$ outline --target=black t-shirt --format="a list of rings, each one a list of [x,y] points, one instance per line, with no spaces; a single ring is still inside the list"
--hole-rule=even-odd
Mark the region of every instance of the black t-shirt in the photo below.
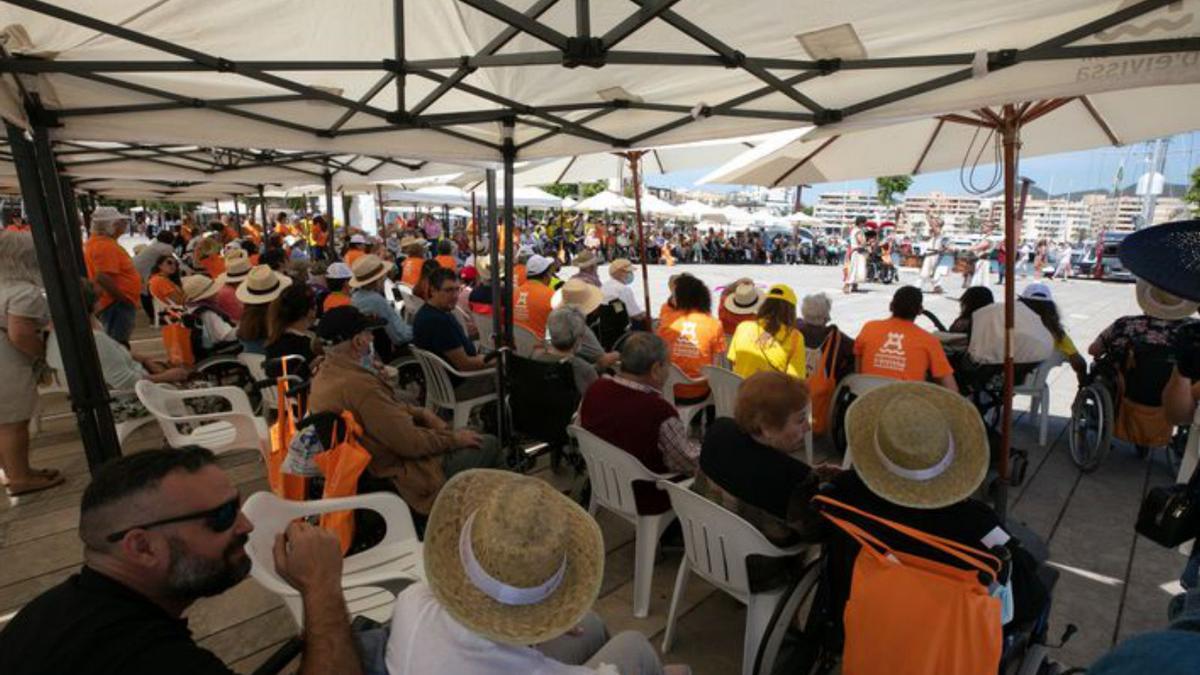
[[[267,360],[294,355],[302,356],[305,360],[304,365],[296,369],[294,362],[289,362],[289,375],[295,374],[305,380],[309,379],[311,372],[310,366],[314,358],[313,341],[310,336],[289,332],[284,332],[279,339],[265,346],[265,355]],[[265,368],[266,374],[271,377],[279,377],[282,369],[272,363],[270,367]]]
[[[708,478],[739,500],[763,510],[778,519],[789,520],[791,515],[789,507],[798,489],[807,484],[812,470],[803,462],[758,442],[739,428],[734,420],[729,418],[717,418],[705,434],[699,461],[701,469]]]
[[[477,353],[474,344],[470,341],[458,320],[451,313],[435,308],[427,303],[417,312],[413,323],[414,345],[421,349],[432,352],[445,359],[445,354],[458,348],[462,348],[468,356],[473,356]]]
[[[0,634],[0,673],[7,675],[58,675],[72,673],[127,675],[155,675],[165,673],[189,675],[229,675],[233,673],[212,653],[195,645],[185,619],[173,617],[142,595],[84,566],[80,572],[36,598],[22,609]]]

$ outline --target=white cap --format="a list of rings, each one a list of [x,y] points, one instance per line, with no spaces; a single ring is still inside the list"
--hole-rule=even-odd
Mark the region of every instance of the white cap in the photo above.
[[[1053,297],[1051,289],[1047,284],[1039,282],[1028,284],[1021,292],[1021,298],[1035,300],[1052,301]]]
[[[348,265],[343,262],[334,262],[328,266],[325,276],[329,279],[349,279],[353,277],[352,271]]]
[[[530,257],[526,263],[526,268],[528,276],[537,276],[543,274],[553,263],[553,259],[535,254]]]
[[[349,244],[354,244],[367,245],[368,243],[366,239],[362,234],[356,234],[351,237]]]

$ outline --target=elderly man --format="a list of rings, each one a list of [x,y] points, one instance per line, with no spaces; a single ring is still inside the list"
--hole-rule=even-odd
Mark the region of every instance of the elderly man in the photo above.
[[[925,381],[927,377],[953,391],[958,392],[952,368],[938,339],[914,323],[923,310],[923,294],[917,287],[903,286],[896,291],[890,305],[892,317],[884,320],[869,321],[863,327],[855,341],[854,348],[858,372],[866,374],[907,381]]]
[[[579,279],[597,288],[602,288],[602,282],[597,272],[597,268],[600,261],[598,256],[591,250],[586,250],[575,257],[573,262],[580,270],[570,279]]]
[[[106,334],[127,347],[133,330],[142,284],[141,279],[128,252],[117,242],[128,226],[128,218],[120,214],[115,207],[96,207],[92,217],[91,234],[84,247],[84,259],[88,276],[101,290],[99,317]]]
[[[639,305],[631,286],[635,277],[633,264],[627,259],[619,258],[610,263],[608,267],[610,279],[604,282],[601,287],[604,302],[608,303],[618,299],[624,306],[632,322],[645,326],[646,320],[646,313]]]
[[[534,254],[526,262],[527,279],[513,291],[513,322],[529,330],[540,339],[545,335],[547,318],[552,309],[552,298],[554,293],[550,285],[552,273],[553,259]]]
[[[165,229],[157,233],[156,238],[138,252],[133,258],[133,265],[138,274],[142,285],[141,298],[142,307],[150,320],[154,320],[153,300],[149,290],[149,279],[155,272],[155,263],[162,257],[174,254],[175,234],[169,230]]]
[[[10,675],[41,673],[158,673],[233,674],[213,653],[195,644],[183,615],[196,599],[220,594],[243,580],[252,566],[244,548],[253,525],[241,514],[239,492],[208,449],[192,447],[146,451],[120,458],[100,467],[82,496],[78,534],[84,545],[83,569],[27,604],[0,633],[0,671]],[[299,591],[303,602],[305,639],[300,673],[361,673],[361,668],[341,589],[342,560],[337,536],[298,520],[276,537],[274,551],[275,570]]]
[[[622,342],[618,375],[602,377],[589,387],[580,407],[580,421],[584,428],[632,455],[652,472],[695,474],[699,451],[688,439],[687,431],[674,407],[661,395],[670,367],[669,351],[665,342],[655,334],[635,331]],[[634,483],[634,491],[639,513],[648,514],[664,512],[669,506],[667,495],[648,483]]]
[[[461,285],[454,270],[440,267],[429,276],[430,297],[417,313],[413,323],[414,345],[419,348],[434,353],[447,362],[456,370],[463,372],[473,372],[491,368],[490,359],[478,353],[474,344],[468,337],[462,325],[453,313],[461,290]],[[468,400],[495,391],[495,377],[478,376],[466,378],[450,375],[458,400]]]
[[[352,290],[351,303],[363,313],[372,315],[383,321],[382,326],[392,346],[398,347],[410,343],[413,338],[412,328],[407,324],[396,310],[394,305],[386,299],[383,293],[384,283],[391,269],[391,265],[373,254],[363,254],[351,266],[353,276],[348,284]]]
[[[379,320],[369,318],[353,306],[337,307],[325,314],[318,328],[318,336],[325,345],[325,360],[312,381],[309,412],[352,412],[364,429],[363,445],[371,455],[369,471],[372,475],[389,480],[412,509],[420,514],[427,514],[438,491],[448,476],[469,468],[500,468],[504,461],[496,439],[467,429],[453,430],[430,410],[397,402],[389,384],[380,377],[377,364],[372,358],[372,330],[382,325]]]

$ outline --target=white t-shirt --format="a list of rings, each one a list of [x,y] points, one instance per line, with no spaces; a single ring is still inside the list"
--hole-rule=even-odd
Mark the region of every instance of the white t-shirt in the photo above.
[[[609,280],[604,281],[601,288],[605,302],[609,302],[615,299],[620,300],[625,306],[630,317],[635,317],[644,313],[638,302],[631,286],[611,278],[607,279]]]
[[[395,602],[386,651],[386,664],[389,675],[425,675],[429,673],[442,673],[458,675],[507,675],[516,673],[534,675],[617,675],[615,668],[604,664],[598,669],[563,664],[548,657],[536,649],[496,643],[469,630],[453,619],[438,602],[426,584],[414,583],[400,593]]]

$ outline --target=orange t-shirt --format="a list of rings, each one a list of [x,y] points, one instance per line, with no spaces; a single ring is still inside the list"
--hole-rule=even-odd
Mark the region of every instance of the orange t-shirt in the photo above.
[[[344,263],[352,267],[354,262],[367,253],[365,251],[358,249],[350,249],[344,256]]]
[[[201,265],[212,279],[216,279],[220,275],[224,273],[226,269],[226,265],[223,257],[219,255],[212,255],[199,261]]]
[[[457,262],[452,255],[444,254],[446,255],[438,255],[435,259],[441,267],[455,271],[457,271]]]
[[[415,288],[420,280],[422,267],[425,259],[420,257],[408,257],[403,261],[401,282],[411,288]]]
[[[84,247],[84,258],[89,280],[94,280],[101,273],[105,273],[112,278],[122,296],[121,300],[130,304],[137,305],[141,290],[141,278],[133,265],[131,257],[113,238],[100,235],[93,235],[87,241]],[[117,300],[100,287],[100,309],[106,308]]]
[[[701,367],[714,364],[714,357],[724,353],[727,346],[720,322],[710,315],[696,311],[684,312],[675,309],[667,321],[661,321],[657,333],[667,345],[672,363],[676,365],[691,378],[702,378]],[[694,399],[706,396],[710,390],[707,384],[675,385],[676,398]]]
[[[551,302],[554,292],[545,284],[535,281],[522,284],[514,291],[513,304],[513,319],[515,324],[523,326],[535,334],[539,339],[543,339],[546,333],[546,323],[548,316],[552,310]]]
[[[313,246],[325,247],[328,241],[329,235],[327,231],[319,227],[313,227],[311,237]]]
[[[680,315],[680,311],[675,308],[669,301],[662,303],[659,314],[659,326],[665,326],[670,324],[676,318]]]
[[[351,304],[351,298],[347,293],[335,292],[329,294],[324,300],[322,306],[323,312],[328,312],[334,308],[349,305]]]
[[[925,381],[927,372],[935,378],[945,377],[953,372],[939,340],[912,322],[894,317],[889,319],[866,322],[855,341],[854,348],[855,355],[861,359],[861,373],[908,381]]]
[[[160,274],[155,274],[150,277],[148,287],[152,296],[162,302],[179,305],[183,304],[184,298],[182,290],[170,279]]]
[[[225,226],[222,233],[223,243],[226,243],[237,240],[239,237],[237,229],[230,226]]]
[[[256,226],[248,224],[243,224],[243,231],[245,235],[245,238],[251,241],[257,246],[261,244],[262,234]]]
[[[522,286],[528,281],[526,264],[514,264],[513,273],[516,287]]]

